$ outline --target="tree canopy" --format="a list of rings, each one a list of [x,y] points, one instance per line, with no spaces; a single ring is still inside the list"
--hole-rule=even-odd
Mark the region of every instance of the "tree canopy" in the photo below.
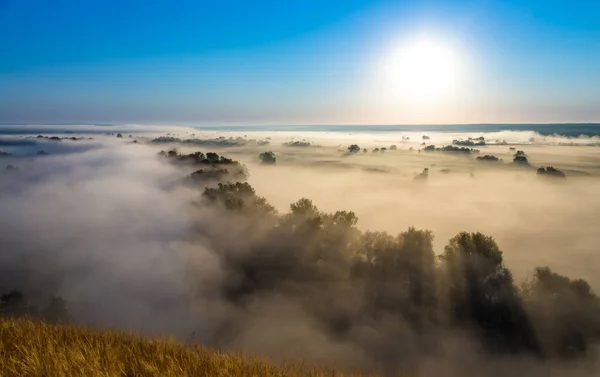
[[[265,164],[275,164],[276,162],[276,157],[274,153],[270,151],[268,152],[264,152],[259,155],[259,157],[262,163]]]

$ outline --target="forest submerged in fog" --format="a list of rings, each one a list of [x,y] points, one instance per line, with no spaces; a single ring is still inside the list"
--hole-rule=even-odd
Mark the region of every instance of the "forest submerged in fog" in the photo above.
[[[339,164],[355,164],[373,180],[360,187],[374,186],[379,173],[364,169],[363,161],[375,161],[373,145],[367,150],[357,144],[317,147],[306,141],[290,141],[278,145],[268,137],[251,142],[235,139],[203,139],[195,144],[168,136],[154,143],[149,139],[112,136],[107,143],[96,140],[58,141],[91,146],[66,155],[31,155],[27,163],[9,156],[12,169],[2,174],[0,189],[30,203],[12,203],[0,198],[0,208],[14,220],[0,235],[3,239],[0,314],[39,317],[53,322],[74,321],[125,328],[140,320],[163,332],[174,332],[185,338],[198,333],[197,341],[281,357],[296,356],[307,360],[369,370],[420,370],[427,360],[491,360],[517,358],[537,367],[549,363],[593,362],[600,339],[600,301],[586,280],[542,266],[530,268],[528,276],[516,279],[505,261],[505,247],[490,234],[471,228],[441,240],[428,228],[409,226],[394,232],[361,228],[354,200],[335,210],[321,210],[308,195],[293,200],[286,210],[274,204],[253,183],[279,191],[309,189],[310,181],[298,187],[305,173],[297,169],[282,178],[276,170],[305,165],[313,153],[320,162],[338,155],[336,164],[313,165],[326,175],[345,180],[318,200],[340,205],[336,193],[346,182]],[[380,158],[419,159],[406,181],[407,188],[392,185],[398,194],[420,201],[434,173],[435,180],[452,182],[456,170],[467,180],[486,179],[498,161],[492,158],[501,149],[476,154],[466,163],[458,155],[474,153],[467,142],[445,150],[418,146],[398,146],[376,147]],[[525,151],[501,144],[508,171],[540,177],[532,188],[559,185],[559,191],[572,182],[569,174],[545,164],[531,166]],[[378,192],[364,191],[355,197],[367,200]],[[386,173],[395,166],[377,160]],[[428,211],[430,203],[422,202],[420,214]],[[484,171],[473,174],[473,166],[483,166]],[[104,224],[103,216],[119,224]],[[390,204],[401,198],[385,196]],[[442,161],[449,161],[451,168],[442,167]],[[88,219],[81,211],[94,212]],[[469,181],[458,180],[457,188]],[[38,213],[43,220],[30,218]],[[102,305],[113,313],[103,313]]]

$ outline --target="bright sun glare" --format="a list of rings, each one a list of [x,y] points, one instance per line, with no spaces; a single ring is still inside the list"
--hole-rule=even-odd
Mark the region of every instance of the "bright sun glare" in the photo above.
[[[382,78],[391,95],[400,96],[405,100],[429,103],[442,98],[450,94],[454,87],[458,78],[458,58],[455,51],[448,45],[430,38],[419,38],[400,45],[393,49],[383,60]]]

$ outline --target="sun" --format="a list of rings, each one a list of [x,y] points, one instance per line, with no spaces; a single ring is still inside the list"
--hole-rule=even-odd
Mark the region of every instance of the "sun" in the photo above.
[[[459,66],[457,53],[453,50],[449,44],[445,44],[441,41],[426,37],[419,37],[401,44],[391,49],[389,53],[383,57],[381,71],[382,77],[388,92],[395,97],[399,96],[406,100],[418,102],[431,102],[444,98],[452,92],[458,80]]]

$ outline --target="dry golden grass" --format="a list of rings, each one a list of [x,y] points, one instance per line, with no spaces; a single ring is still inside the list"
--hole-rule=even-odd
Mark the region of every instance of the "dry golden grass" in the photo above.
[[[0,319],[0,376],[85,376],[89,377],[104,376],[247,376],[265,377],[286,376],[340,376],[344,374],[331,370],[306,370],[300,365],[279,366],[266,360],[230,354],[202,347],[194,347],[167,340],[151,339],[123,332],[105,331],[70,325],[51,325],[43,322],[21,319]]]

